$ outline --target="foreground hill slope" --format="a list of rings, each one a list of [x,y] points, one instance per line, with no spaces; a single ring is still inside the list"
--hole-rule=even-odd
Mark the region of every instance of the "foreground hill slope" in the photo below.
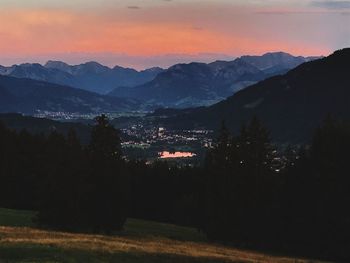
[[[344,49],[338,51],[326,58],[305,63],[283,75],[270,78],[243,90],[225,100],[210,107],[194,110],[190,113],[182,114],[168,120],[168,125],[177,123],[184,127],[195,126],[202,126],[215,129],[219,127],[221,121],[225,120],[230,128],[237,130],[241,124],[256,115],[261,119],[271,131],[272,138],[276,141],[285,142],[304,142],[309,140],[313,131],[329,114],[337,118],[348,120],[350,116],[350,49]]]
[[[30,218],[35,214],[31,212],[0,209],[0,261],[9,262],[115,262],[142,263],[176,263],[181,262],[185,263],[204,262],[208,263],[241,262],[280,262],[288,263],[296,262],[295,258],[275,256],[249,251],[240,250],[221,245],[207,243],[204,237],[194,229],[133,219],[129,219],[123,232],[116,236],[109,236],[82,234],[73,234],[34,229]],[[317,262],[309,260],[297,259],[298,263]]]

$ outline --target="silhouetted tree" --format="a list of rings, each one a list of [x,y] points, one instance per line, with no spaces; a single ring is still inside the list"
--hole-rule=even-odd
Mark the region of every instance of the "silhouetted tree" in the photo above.
[[[67,134],[67,138],[55,132],[51,133],[46,141],[45,154],[47,158],[44,163],[45,169],[47,174],[43,184],[43,198],[37,220],[40,224],[71,230],[79,230],[110,233],[115,230],[120,230],[126,219],[128,202],[128,182],[121,151],[121,142],[118,131],[109,122],[106,116],[102,115],[95,119],[96,123],[92,128],[91,141],[86,150],[81,145],[74,131],[70,130]]]
[[[257,118],[253,118],[248,126],[243,125],[239,136],[234,137],[229,137],[225,127],[221,128],[217,145],[209,153],[209,159],[211,162],[208,166],[208,172],[209,176],[208,185],[207,225],[206,230],[209,236],[214,239],[220,239],[224,240],[254,242],[258,240],[263,234],[257,233],[263,225],[268,219],[268,213],[271,209],[272,204],[267,202],[272,198],[267,190],[270,190],[269,182],[271,177],[271,172],[273,149],[270,143],[268,133]]]
[[[127,216],[128,198],[128,178],[125,171],[124,162],[122,158],[121,147],[121,142],[118,131],[109,123],[108,118],[104,115],[95,118],[96,125],[92,128],[91,141],[88,147],[89,156],[91,168],[89,179],[90,190],[87,204],[86,211],[90,211],[87,216],[92,226],[94,231],[104,231],[108,233],[114,230],[120,230],[125,222]]]

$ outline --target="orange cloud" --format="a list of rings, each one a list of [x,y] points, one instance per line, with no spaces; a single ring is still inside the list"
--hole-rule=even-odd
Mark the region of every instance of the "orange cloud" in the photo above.
[[[256,54],[271,51],[282,50],[297,54],[325,54],[329,50],[324,46],[313,42],[309,44],[304,41],[271,37],[276,30],[268,23],[259,25],[261,17],[256,19],[254,15],[248,13],[247,10],[214,8],[206,6],[201,9],[194,7],[185,9],[177,8],[170,9],[160,8],[133,10],[113,10],[103,13],[86,13],[74,11],[49,9],[41,10],[0,10],[0,54],[34,54],[68,52],[113,52],[144,56],[178,53],[187,54],[193,54],[209,52],[231,54]]]

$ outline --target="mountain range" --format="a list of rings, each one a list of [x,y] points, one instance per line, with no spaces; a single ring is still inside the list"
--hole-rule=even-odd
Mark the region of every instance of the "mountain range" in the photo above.
[[[216,103],[244,88],[272,76],[282,74],[295,67],[303,63],[316,59],[318,57],[295,57],[289,54],[280,52],[268,53],[262,56],[245,56],[238,58],[233,61],[217,61],[209,64],[201,63],[179,64],[173,66],[168,69],[161,72],[151,81],[135,87],[120,87],[113,90],[109,95],[114,96],[141,99],[149,104],[155,104],[164,107],[182,108],[209,105]]]
[[[281,52],[269,53],[262,56],[244,56],[231,61],[217,61],[209,64],[201,63],[179,64],[173,66],[166,70],[159,68],[153,68],[140,71],[133,69],[116,66],[112,69],[95,62],[90,62],[73,66],[60,61],[49,61],[44,65],[27,63],[8,67],[0,66],[0,75],[11,77],[31,79],[57,84],[63,86],[68,86],[104,95],[120,98],[136,99],[151,107],[168,107],[181,108],[211,105],[224,99],[236,92],[259,81],[274,75],[282,74],[302,63],[315,59],[311,57],[295,57],[289,54]],[[105,109],[110,110],[110,107]]]
[[[27,63],[8,67],[0,66],[0,75],[22,78],[28,78],[77,88],[101,94],[105,94],[120,86],[124,87],[137,86],[152,80],[159,73],[164,70],[160,68],[153,68],[140,71],[133,69],[116,66],[113,69],[95,62],[88,62],[83,64],[72,66],[60,61],[49,61],[44,65]]]
[[[176,112],[169,110],[171,116],[163,121],[165,125],[175,127],[202,127],[212,129],[219,129],[221,121],[225,120],[227,126],[236,132],[243,123],[255,116],[259,117],[271,132],[271,136],[274,141],[298,143],[308,141],[311,137],[313,132],[328,115],[345,120],[350,120],[350,79],[349,75],[350,69],[350,47],[336,52],[325,58],[305,63],[283,75],[272,77],[258,83],[238,92],[225,100],[212,106]]]

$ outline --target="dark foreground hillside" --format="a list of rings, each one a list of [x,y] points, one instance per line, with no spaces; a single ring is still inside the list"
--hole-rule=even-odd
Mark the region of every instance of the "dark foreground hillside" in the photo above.
[[[321,261],[316,261],[276,256],[249,251],[235,249],[221,245],[207,243],[204,237],[194,229],[133,219],[128,220],[124,230],[117,235],[109,236],[82,234],[73,234],[35,229],[31,221],[32,212],[0,209],[0,246],[0,262],[112,262],[135,263],[176,263],[181,262],[185,263],[202,262],[208,263],[235,262],[297,262],[301,263]]]

